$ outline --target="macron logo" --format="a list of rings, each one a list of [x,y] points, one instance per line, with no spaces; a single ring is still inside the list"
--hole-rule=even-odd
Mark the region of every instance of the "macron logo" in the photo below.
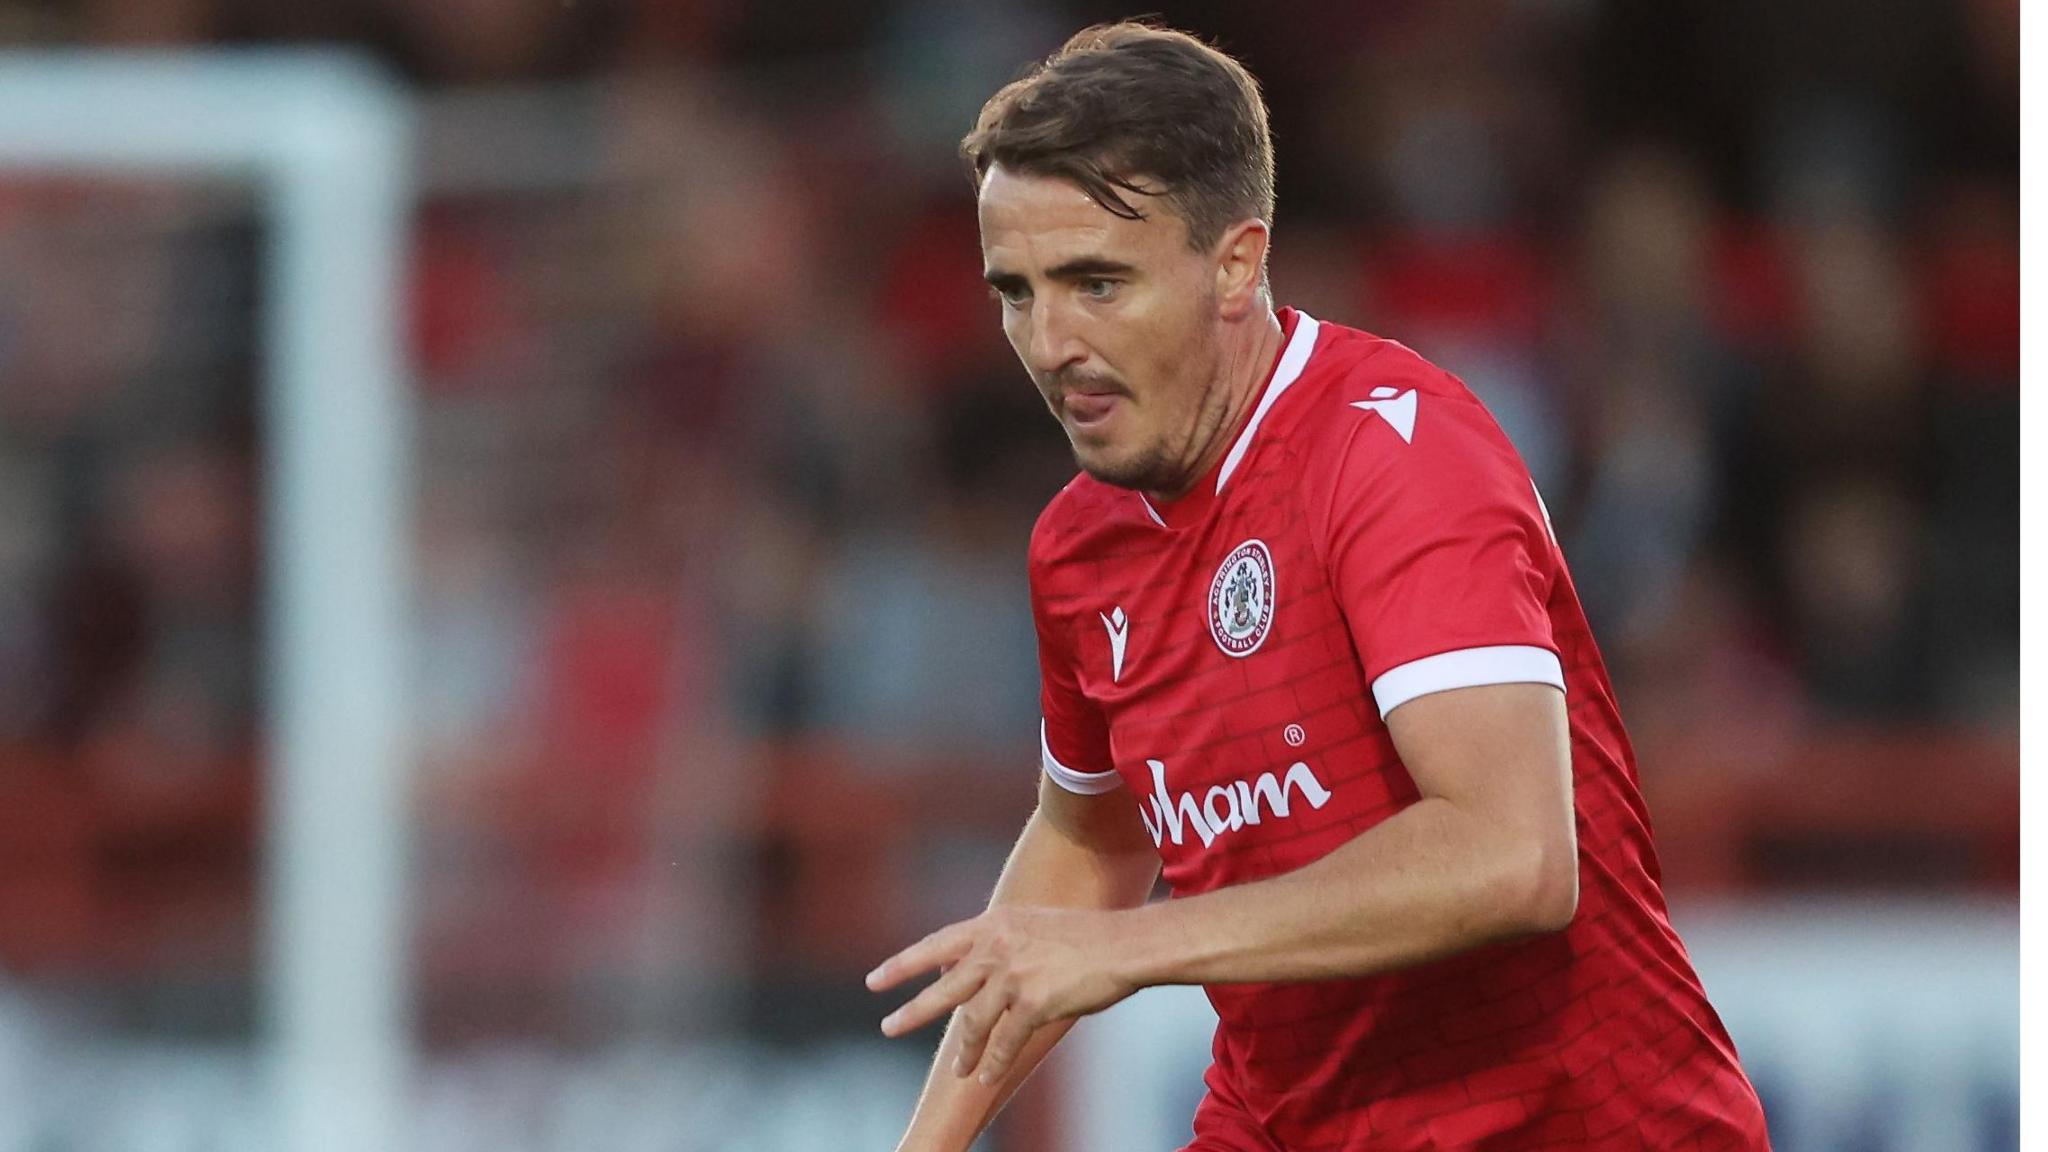
[[[1412,443],[1417,407],[1417,397],[1414,389],[1403,392],[1387,385],[1373,389],[1368,400],[1353,402],[1349,405],[1360,410],[1379,413],[1405,442]]]
[[[1119,681],[1128,637],[1128,621],[1124,611],[1120,606],[1114,608],[1110,614],[1099,614],[1108,634],[1111,646],[1113,682]]]
[[[1267,813],[1282,820],[1290,815],[1291,797],[1297,790],[1313,809],[1321,809],[1331,797],[1305,762],[1296,761],[1281,778],[1269,771],[1251,781],[1241,780],[1211,787],[1199,802],[1191,792],[1174,797],[1166,789],[1164,762],[1148,759],[1155,790],[1140,807],[1141,820],[1158,847],[1169,837],[1177,845],[1184,842],[1184,832],[1191,827],[1205,849],[1224,833],[1259,825]]]

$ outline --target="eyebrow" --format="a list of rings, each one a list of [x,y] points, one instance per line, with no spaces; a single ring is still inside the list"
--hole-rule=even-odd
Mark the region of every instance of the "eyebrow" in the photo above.
[[[1067,261],[1045,271],[1047,279],[1068,282],[1096,277],[1129,275],[1136,271],[1135,266],[1124,262],[1096,257],[1083,257]],[[1025,283],[1024,277],[1015,273],[993,269],[986,272],[984,278],[992,287],[1001,290],[1023,287]]]

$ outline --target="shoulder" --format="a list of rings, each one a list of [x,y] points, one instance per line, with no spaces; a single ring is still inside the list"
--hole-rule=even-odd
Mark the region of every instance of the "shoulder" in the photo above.
[[[1068,482],[1047,504],[1034,523],[1029,542],[1029,561],[1034,580],[1042,573],[1075,556],[1088,547],[1089,542],[1137,513],[1136,499],[1132,493],[1103,483],[1081,472]]]
[[[1457,377],[1400,342],[1330,323],[1318,329],[1315,350],[1299,381],[1299,395],[1290,394],[1283,434],[1294,473],[1316,532],[1325,535],[1375,526],[1373,531],[1438,532],[1467,514],[1484,515],[1504,509],[1532,522],[1538,508],[1527,469],[1507,436],[1477,397]]]
[[[1493,449],[1506,443],[1489,413],[1460,379],[1397,340],[1328,322],[1319,322],[1314,346],[1276,431],[1289,442],[1295,454],[1311,471],[1335,471],[1361,453],[1390,463],[1420,464]]]

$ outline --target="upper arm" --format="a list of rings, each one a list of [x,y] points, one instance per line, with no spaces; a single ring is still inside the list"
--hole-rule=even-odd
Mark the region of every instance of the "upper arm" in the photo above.
[[[1382,400],[1348,430],[1323,522],[1330,574],[1376,702],[1404,765],[1424,799],[1448,803],[1467,828],[1503,914],[1524,930],[1560,927],[1576,906],[1577,866],[1566,684],[1548,607],[1562,567],[1535,485],[1512,445],[1475,398],[1447,375],[1404,350],[1361,384]]]
[[[1572,829],[1571,766],[1569,731],[1563,692],[1545,684],[1496,684],[1456,689],[1418,697],[1393,709],[1386,722],[1398,753],[1423,797],[1439,797],[1500,823],[1568,837]]]
[[[1034,531],[1029,569],[1031,589],[1030,603],[1035,629],[1040,673],[1041,759],[1044,774],[1055,778],[1075,793],[1098,793],[1117,788],[1121,784],[1113,768],[1107,719],[1098,703],[1085,694],[1075,670],[1072,606],[1057,604],[1046,586],[1049,580],[1040,552],[1047,521],[1043,516]]]
[[[1039,802],[1014,860],[1027,856],[1049,870],[1037,876],[1035,898],[1021,898],[1023,902],[1088,907],[1121,908],[1142,904],[1153,890],[1162,862],[1124,789],[1096,794],[1075,793],[1041,774]]]
[[[1486,843],[1511,854],[1532,886],[1530,898],[1568,920],[1576,898],[1577,866],[1569,726],[1563,693],[1551,685],[1520,683],[1467,687],[1420,696],[1396,707],[1386,719],[1396,749],[1423,797],[1446,801],[1486,829]],[[1539,920],[1556,920],[1557,916],[1539,913]]]
[[[1078,793],[1063,786],[1050,776],[1042,774],[1039,783],[1039,816],[1066,839],[1100,854],[1114,856],[1141,853],[1157,858],[1156,850],[1127,791],[1121,788],[1097,794]]]
[[[1382,379],[1401,383],[1404,421],[1398,429],[1380,412],[1340,411],[1339,428],[1347,431],[1320,516],[1329,575],[1382,717],[1408,701],[1433,692],[1477,685],[1531,682],[1565,686],[1548,610],[1560,568],[1554,541],[1527,469],[1483,407],[1452,379],[1403,351],[1413,363],[1357,382],[1354,393]],[[1392,384],[1368,388],[1372,395],[1401,391]]]

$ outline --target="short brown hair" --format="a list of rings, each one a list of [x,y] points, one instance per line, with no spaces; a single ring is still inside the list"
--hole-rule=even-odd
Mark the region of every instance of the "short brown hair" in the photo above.
[[[1023,173],[1072,179],[1107,211],[1130,220],[1145,216],[1125,195],[1161,195],[1187,222],[1193,247],[1206,250],[1232,222],[1254,217],[1271,222],[1274,204],[1274,162],[1266,107],[1255,79],[1233,58],[1185,33],[1133,21],[1085,28],[1023,78],[1004,87],[987,102],[960,148],[978,188],[992,164]]]

